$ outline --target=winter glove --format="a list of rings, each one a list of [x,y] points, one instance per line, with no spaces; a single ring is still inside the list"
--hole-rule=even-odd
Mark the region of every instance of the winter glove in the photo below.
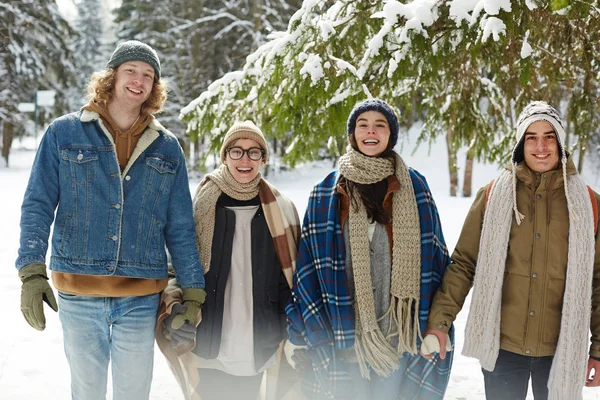
[[[295,345],[288,340],[286,340],[284,347],[284,351],[288,364],[297,371],[306,370],[310,367],[312,363],[306,352],[307,346],[299,346]]]
[[[43,308],[43,300],[56,312],[58,308],[54,294],[49,284],[45,264],[30,264],[19,270],[18,274],[22,282],[21,295],[21,310],[27,322],[34,328],[40,331],[44,330],[46,325],[46,321]]]
[[[423,357],[427,358],[431,358],[431,353],[439,353],[441,359],[445,359],[447,351],[452,351],[451,341],[447,333],[437,330],[432,329],[426,332],[426,335],[422,342],[420,352]]]
[[[187,311],[187,307],[181,304],[176,304],[172,307],[171,314],[163,321],[164,327],[163,333],[166,339],[171,341],[172,348],[176,348],[180,345],[191,345],[196,336],[196,328],[187,322],[177,329],[172,327],[172,323],[175,317],[184,313]]]
[[[182,295],[183,304],[187,309],[183,312],[176,315],[170,323],[172,329],[179,329],[187,322],[194,327],[196,327],[200,321],[201,317],[200,313],[202,304],[204,303],[206,296],[205,290],[197,288],[190,288],[186,289],[183,289],[183,297]]]

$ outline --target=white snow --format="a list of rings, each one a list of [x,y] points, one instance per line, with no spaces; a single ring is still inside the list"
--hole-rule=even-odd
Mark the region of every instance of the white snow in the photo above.
[[[520,54],[521,58],[525,59],[526,58],[530,56],[533,51],[532,47],[531,46],[528,42],[529,31],[527,31],[525,36],[523,42]]]
[[[501,34],[505,34],[506,26],[502,20],[498,18],[494,17],[490,17],[488,18],[482,18],[481,23],[480,23],[483,31],[482,42],[486,42],[491,34],[495,41],[499,40]]]
[[[317,84],[320,79],[324,77],[324,74],[321,57],[317,54],[313,53],[309,54],[303,67],[299,71],[300,75],[306,75],[310,76],[311,80],[311,86]]]
[[[3,319],[0,331],[0,399],[21,400],[62,400],[70,398],[70,385],[68,365],[63,352],[62,335],[58,315],[46,307],[47,327],[43,332],[36,331],[27,324],[21,314],[19,306],[20,284],[14,264],[17,254],[19,231],[20,207],[34,155],[33,144],[28,140],[24,144],[16,141],[10,158],[11,166],[8,170],[0,159],[0,180],[4,193],[0,198],[0,207],[2,214],[0,229],[0,260],[3,267],[0,271],[0,303],[3,307]],[[431,188],[441,216],[445,239],[451,251],[455,245],[465,217],[473,198],[449,197],[447,162],[444,139],[433,144],[431,151],[424,145],[411,155],[418,131],[413,128],[408,139],[401,139],[398,149],[409,165],[424,174]],[[464,309],[458,316],[456,323],[457,341],[455,358],[446,399],[451,400],[484,398],[483,380],[477,360],[460,356],[463,342],[463,334],[470,300],[468,297]],[[301,217],[304,213],[309,193],[313,185],[331,170],[331,160],[318,163],[306,164],[291,172],[273,173],[270,179],[283,193],[294,201]],[[151,400],[174,400],[183,398],[160,352],[156,348],[154,375]],[[473,186],[474,192],[497,175],[498,166],[476,163],[473,174]],[[584,388],[584,400],[600,399],[600,389]],[[586,172],[588,183],[596,190],[600,189],[600,183],[591,169]],[[459,167],[464,166],[464,154],[459,155]],[[194,191],[198,181],[190,182],[190,188]],[[530,391],[529,399],[533,398]]]

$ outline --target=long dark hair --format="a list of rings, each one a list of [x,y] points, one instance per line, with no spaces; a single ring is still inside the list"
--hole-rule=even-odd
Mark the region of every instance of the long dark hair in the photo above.
[[[387,178],[372,184],[362,184],[353,182],[343,177],[340,180],[340,184],[347,193],[354,207],[358,207],[359,201],[363,203],[366,209],[368,219],[372,222],[377,222],[381,224],[388,224],[391,220],[391,215],[384,209],[383,204],[388,188]],[[392,147],[388,141],[388,147],[377,157],[382,158],[389,158],[394,164],[395,154]],[[356,150],[360,152],[353,133],[348,136],[350,145]]]

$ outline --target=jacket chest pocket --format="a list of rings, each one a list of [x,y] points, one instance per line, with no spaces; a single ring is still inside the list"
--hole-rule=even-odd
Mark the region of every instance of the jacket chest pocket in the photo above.
[[[158,155],[150,155],[146,157],[146,189],[149,193],[156,194],[168,194],[174,179],[178,165],[178,162],[170,160]]]
[[[95,181],[98,167],[98,150],[93,148],[67,148],[61,150],[62,163],[66,169],[67,174],[70,176],[72,182],[76,185],[84,182],[89,183]]]

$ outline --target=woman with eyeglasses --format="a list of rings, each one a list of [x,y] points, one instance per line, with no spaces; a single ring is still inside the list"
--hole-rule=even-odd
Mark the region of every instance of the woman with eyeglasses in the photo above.
[[[263,372],[277,363],[277,350],[285,335],[286,320],[285,305],[289,298],[299,235],[299,221],[295,205],[262,177],[258,168],[268,161],[268,146],[260,129],[250,120],[233,125],[225,135],[220,154],[222,165],[203,179],[196,192],[193,203],[196,228],[196,240],[205,274],[207,296],[201,312],[201,322],[197,328],[191,325],[185,315],[187,309],[179,303],[180,292],[173,280],[163,294],[159,320],[163,335],[159,335],[159,345],[169,361],[186,399],[256,399],[260,388]]]

